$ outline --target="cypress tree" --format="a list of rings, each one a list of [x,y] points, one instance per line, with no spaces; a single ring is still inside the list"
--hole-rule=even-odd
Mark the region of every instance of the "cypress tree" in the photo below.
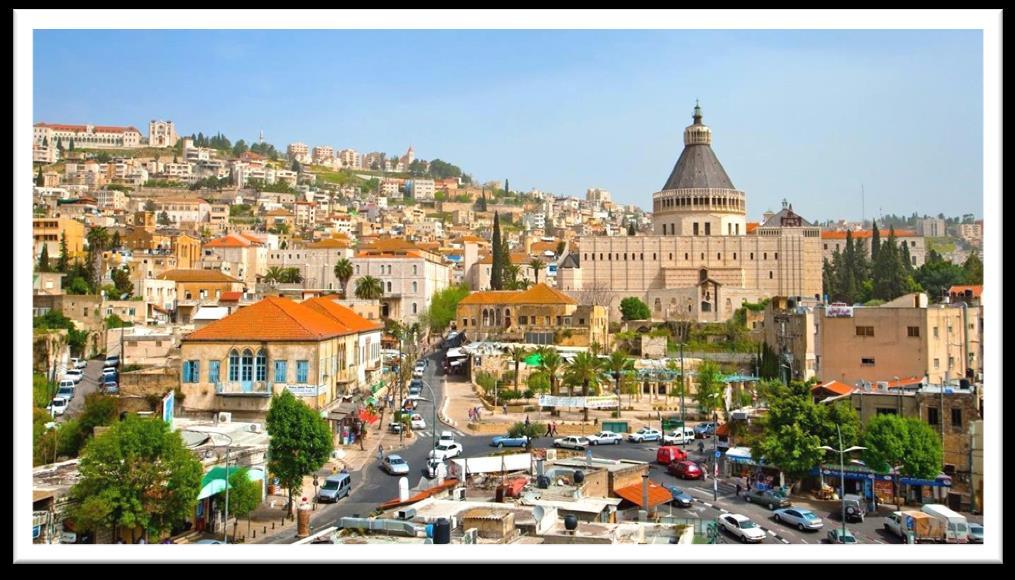
[[[509,195],[510,194],[509,181],[508,179],[505,179],[505,195]]]
[[[39,272],[50,272],[48,250],[48,244],[44,243],[40,254],[37,268]]]
[[[65,233],[61,233],[60,248],[60,253],[57,264],[57,271],[63,273],[67,273],[68,261],[69,260],[67,242]]]
[[[880,247],[875,265],[874,280],[874,298],[884,300],[891,300],[901,295],[903,291],[905,276],[904,267],[901,262],[899,246],[897,244],[894,229],[891,225],[888,241]]]
[[[902,263],[903,269],[906,275],[911,275],[914,270],[912,263],[912,260],[910,252],[908,248],[909,246],[905,241],[901,241],[901,247],[900,258]]]
[[[879,252],[880,246],[880,237],[879,230],[877,225],[876,220],[873,220],[872,244],[871,245],[871,262],[876,261]]]
[[[629,222],[628,225],[627,232],[629,236],[633,236],[636,234],[636,230],[634,224],[634,222]]]
[[[42,188],[44,181],[42,169],[42,166],[40,165],[38,169],[38,171],[36,179],[36,185]]]
[[[502,290],[503,270],[504,265],[501,260],[502,241],[499,222],[499,214],[495,212],[493,231],[493,235],[491,244],[492,248],[492,261],[490,285],[492,290]]]

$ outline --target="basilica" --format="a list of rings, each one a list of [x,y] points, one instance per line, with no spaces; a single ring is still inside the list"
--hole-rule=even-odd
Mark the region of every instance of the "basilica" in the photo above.
[[[701,106],[694,106],[693,124],[684,129],[684,149],[661,190],[653,194],[652,234],[647,235],[582,237],[559,267],[558,283],[563,291],[578,292],[590,290],[608,297],[611,314],[619,319],[619,301],[628,296],[640,297],[649,307],[655,320],[679,319],[703,322],[721,322],[729,319],[742,304],[777,295],[813,299],[821,299],[823,254],[820,228],[801,218],[785,200],[779,213],[766,213],[762,222],[747,222],[747,195],[735,187],[711,147],[712,130],[702,122]]]

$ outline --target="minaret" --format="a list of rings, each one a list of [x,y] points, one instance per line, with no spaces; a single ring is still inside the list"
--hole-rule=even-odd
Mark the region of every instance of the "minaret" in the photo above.
[[[263,145],[264,143],[264,138],[263,129],[261,129],[259,135],[259,143]]]

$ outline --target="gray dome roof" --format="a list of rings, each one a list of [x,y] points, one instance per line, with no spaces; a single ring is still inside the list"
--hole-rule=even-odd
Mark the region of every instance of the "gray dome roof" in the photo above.
[[[661,191],[677,189],[696,188],[736,189],[710,146],[706,144],[694,144],[685,146],[673,170]]]

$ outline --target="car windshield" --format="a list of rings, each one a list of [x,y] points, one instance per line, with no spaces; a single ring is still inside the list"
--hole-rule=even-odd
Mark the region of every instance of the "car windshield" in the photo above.
[[[326,481],[322,488],[322,489],[327,490],[334,490],[338,489],[339,483],[336,481],[331,480],[333,481]]]
[[[816,515],[814,513],[803,511],[805,512],[800,512],[800,517],[806,520],[813,520],[818,519]]]
[[[739,522],[739,524],[740,528],[745,529],[749,529],[757,527],[757,526],[753,521],[749,520],[743,520]]]
[[[400,464],[404,464],[405,462],[402,458],[398,457],[390,457],[389,459],[389,463],[395,465]]]
[[[443,451],[449,450],[452,447],[449,445],[440,445],[436,447],[438,448],[436,449]]]
[[[685,495],[685,493],[682,489],[675,487],[671,487],[670,489],[672,494],[677,495]]]
[[[848,535],[841,535],[839,540],[843,543],[856,543],[856,538],[851,535],[846,534]]]

